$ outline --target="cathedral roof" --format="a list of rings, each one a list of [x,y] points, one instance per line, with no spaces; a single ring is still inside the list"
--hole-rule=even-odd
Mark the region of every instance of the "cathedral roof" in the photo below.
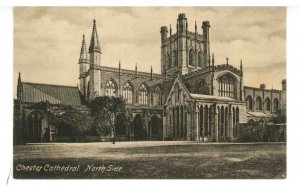
[[[89,50],[89,52],[95,52],[93,51],[100,52],[101,54],[101,49],[99,40],[96,26],[96,20],[94,19],[92,34],[91,39]]]
[[[79,91],[77,87],[65,86],[58,85],[40,84],[34,83],[22,82],[23,91],[22,92],[22,102],[25,103],[37,103],[43,101],[47,101],[51,104],[55,104],[74,105],[80,105],[82,104],[81,100],[81,96]]]

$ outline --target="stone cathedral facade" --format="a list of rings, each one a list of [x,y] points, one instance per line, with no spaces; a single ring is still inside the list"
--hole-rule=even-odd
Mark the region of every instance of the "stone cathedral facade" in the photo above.
[[[68,105],[84,105],[85,102],[98,96],[105,96],[123,97],[126,103],[126,114],[118,114],[116,121],[116,132],[118,140],[184,140],[207,141],[237,141],[239,134],[239,125],[250,121],[267,120],[285,113],[285,79],[283,83],[283,90],[266,89],[264,85],[259,88],[248,87],[243,84],[243,73],[242,59],[238,68],[229,64],[228,57],[223,65],[220,61],[217,66],[213,55],[210,51],[210,21],[203,21],[200,29],[195,22],[191,30],[185,14],[181,13],[177,17],[176,31],[163,25],[160,29],[161,39],[161,74],[154,74],[151,67],[150,72],[139,72],[137,65],[134,70],[122,69],[121,64],[116,68],[102,66],[102,59],[101,38],[99,37],[95,20],[94,19],[90,43],[87,49],[85,36],[83,35],[79,61],[79,88],[75,87],[30,83],[22,81],[19,74],[17,98],[15,102],[17,107],[15,114],[21,122],[15,122],[29,142],[39,141],[45,133],[45,129],[50,129],[50,141],[62,141],[67,139],[67,135],[63,133],[65,130],[57,128],[52,124],[47,123],[46,112],[32,108],[33,104],[42,101],[47,101],[52,108],[59,104]]]

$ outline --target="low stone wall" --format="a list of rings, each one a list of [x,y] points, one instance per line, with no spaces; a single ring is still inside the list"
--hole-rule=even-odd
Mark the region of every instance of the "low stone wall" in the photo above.
[[[241,142],[285,142],[286,140],[286,124],[269,124],[251,123],[247,123],[245,124],[240,124],[239,127],[239,136],[238,141]]]

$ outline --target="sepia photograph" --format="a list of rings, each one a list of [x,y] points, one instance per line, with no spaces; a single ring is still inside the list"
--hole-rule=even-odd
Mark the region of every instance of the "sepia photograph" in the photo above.
[[[287,139],[286,122],[286,93],[287,89],[286,68],[286,7],[194,7],[13,7],[13,14],[13,162],[13,178],[18,179],[286,179],[287,167],[286,143]]]

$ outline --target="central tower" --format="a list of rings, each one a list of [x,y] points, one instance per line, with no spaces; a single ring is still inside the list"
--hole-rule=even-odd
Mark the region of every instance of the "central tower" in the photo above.
[[[165,74],[173,76],[177,74],[182,75],[186,74],[197,69],[205,68],[210,65],[210,53],[209,30],[210,26],[209,21],[204,21],[202,24],[202,35],[198,33],[197,23],[195,21],[195,27],[193,31],[188,31],[188,22],[186,17],[184,13],[180,13],[177,18],[176,31],[173,35],[171,24],[168,33],[168,29],[166,26],[162,26],[160,31],[161,35],[161,74]]]

